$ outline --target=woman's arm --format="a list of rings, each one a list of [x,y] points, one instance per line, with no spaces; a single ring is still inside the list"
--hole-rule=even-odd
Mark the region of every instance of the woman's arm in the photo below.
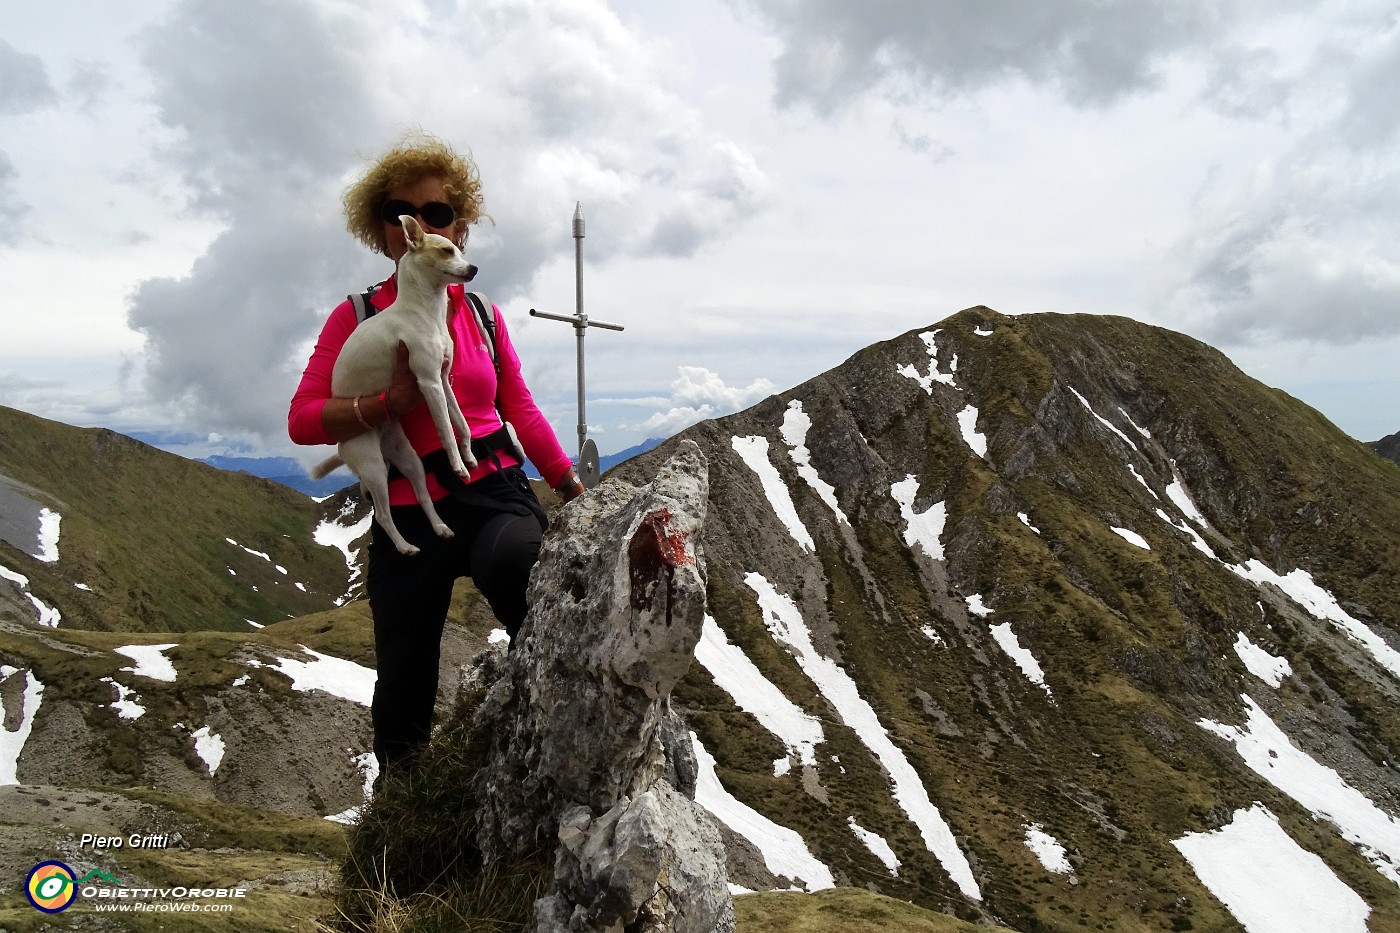
[[[296,443],[305,445],[332,444],[351,438],[402,414],[422,402],[423,398],[408,363],[408,351],[401,342],[398,347],[392,382],[382,397],[378,394],[351,398],[335,398],[331,392],[333,368],[341,349],[357,323],[353,306],[347,300],[335,309],[326,322],[291,402],[288,420],[289,437]]]

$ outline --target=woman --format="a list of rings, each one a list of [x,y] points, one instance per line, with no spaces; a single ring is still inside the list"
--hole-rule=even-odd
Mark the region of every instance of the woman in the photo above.
[[[373,619],[378,674],[372,705],[375,753],[383,775],[409,766],[429,738],[437,689],[440,642],[455,579],[469,574],[512,638],[526,614],[525,591],[546,521],[511,444],[502,442],[503,419],[514,427],[524,452],[566,502],[584,492],[569,459],[529,393],[503,319],[496,308],[495,363],[461,286],[450,286],[449,323],[454,349],[452,385],[474,439],[498,439],[487,451],[476,445],[479,462],[465,485],[430,467],[441,445],[401,344],[392,382],[383,395],[339,399],[330,395],[331,377],[337,354],[358,321],[352,301],[343,301],[328,318],[290,405],[289,435],[298,444],[333,444],[397,417],[410,441],[429,466],[427,481],[437,510],[456,536],[442,540],[432,530],[406,479],[398,477],[390,483],[390,501],[395,523],[420,554],[401,556],[376,522],[372,524],[367,587]],[[471,224],[480,219],[482,200],[476,166],[437,138],[416,135],[385,155],[343,195],[348,228],[365,245],[397,262],[408,250],[399,215],[414,214],[427,232],[443,235],[463,247]],[[375,311],[388,307],[396,299],[396,278],[391,274],[368,298]]]

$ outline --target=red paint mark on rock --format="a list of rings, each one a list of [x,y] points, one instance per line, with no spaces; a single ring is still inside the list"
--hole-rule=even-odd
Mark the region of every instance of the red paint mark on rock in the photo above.
[[[644,516],[627,547],[630,571],[630,603],[635,610],[652,610],[657,589],[664,575],[666,579],[667,621],[670,622],[670,604],[674,594],[674,576],[676,567],[695,562],[688,548],[688,533],[669,531],[667,526],[671,516],[669,510],[659,509]]]

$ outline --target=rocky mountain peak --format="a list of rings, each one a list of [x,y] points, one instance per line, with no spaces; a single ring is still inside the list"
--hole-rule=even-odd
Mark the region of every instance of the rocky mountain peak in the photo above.
[[[1382,837],[1400,798],[1391,755],[1400,740],[1395,704],[1400,698],[1400,487],[1392,470],[1305,405],[1244,375],[1219,352],[1186,336],[1116,317],[1046,314],[1007,316],[981,306],[862,350],[841,366],[740,413],[685,431],[709,457],[708,588],[716,631],[699,652],[703,667],[676,690],[695,728],[701,762],[714,746],[721,792],[763,801],[773,821],[801,836],[808,855],[765,866],[809,887],[858,883],[974,919],[1028,929],[1059,928],[1058,910],[1100,923],[1211,927],[1231,914],[1207,864],[1185,858],[1179,840],[1230,831],[1258,806],[1283,823],[1297,850],[1340,855],[1330,866],[1377,909],[1392,910],[1397,894],[1375,849],[1320,846],[1308,826],[1330,812],[1333,838]],[[1268,733],[1273,756],[1296,755],[1299,769],[1324,768],[1336,794],[1367,793],[1369,830],[1335,820],[1336,810],[1250,757]],[[766,711],[759,676],[796,704],[784,719]],[[618,468],[625,478],[647,476],[668,446]],[[725,795],[699,799],[724,813]],[[729,673],[749,664],[749,684]]]

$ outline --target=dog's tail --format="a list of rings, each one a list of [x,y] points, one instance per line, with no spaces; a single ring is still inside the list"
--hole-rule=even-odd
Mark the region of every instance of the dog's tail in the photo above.
[[[345,463],[338,454],[330,457],[309,470],[309,476],[314,480],[320,480],[333,471]]]

